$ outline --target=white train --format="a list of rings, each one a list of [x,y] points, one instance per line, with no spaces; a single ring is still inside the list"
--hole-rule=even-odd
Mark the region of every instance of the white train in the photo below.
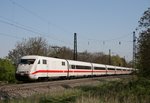
[[[83,76],[81,77],[88,76],[95,76],[106,75],[123,74],[129,74],[131,73],[133,69],[131,68],[121,67],[109,65],[100,64],[85,62],[69,60],[54,58],[50,57],[38,56],[32,55],[28,55],[30,56],[25,56],[21,58],[17,69],[16,72],[16,76],[17,80],[23,81],[26,80],[33,80],[44,79],[60,77],[68,78],[73,77],[78,77]]]

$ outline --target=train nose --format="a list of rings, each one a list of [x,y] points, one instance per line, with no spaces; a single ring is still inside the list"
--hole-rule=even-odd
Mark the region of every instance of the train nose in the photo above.
[[[16,72],[15,76],[17,80],[21,81],[25,80],[29,80],[29,71],[16,71]]]
[[[29,71],[16,71],[16,74],[25,75],[25,74],[29,74]]]

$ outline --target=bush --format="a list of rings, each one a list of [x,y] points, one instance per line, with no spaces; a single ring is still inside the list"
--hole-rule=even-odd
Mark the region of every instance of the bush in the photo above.
[[[84,96],[85,97],[88,97],[89,93],[91,98],[96,98],[96,100],[103,103],[121,103],[149,103],[150,99],[149,97],[150,95],[150,89],[149,91],[150,85],[150,80],[144,78],[140,78],[140,79],[132,81],[129,80],[128,82],[122,81],[115,81],[107,83],[102,84],[104,85],[90,86],[82,86],[77,88],[81,90],[85,93]],[[83,98],[79,98],[78,101],[81,99]],[[85,98],[87,99],[89,98]]]
[[[0,81],[6,81],[11,82],[15,82],[15,67],[11,62],[10,60],[6,59],[0,59]]]

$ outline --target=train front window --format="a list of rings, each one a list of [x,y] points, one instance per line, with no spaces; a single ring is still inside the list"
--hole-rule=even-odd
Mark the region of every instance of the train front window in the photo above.
[[[29,64],[29,65],[34,63],[35,61],[35,59],[21,59],[20,62],[20,64]]]

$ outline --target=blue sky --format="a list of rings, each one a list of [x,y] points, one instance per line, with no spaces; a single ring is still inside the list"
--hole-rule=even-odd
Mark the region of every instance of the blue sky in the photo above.
[[[132,60],[132,33],[138,25],[138,21],[142,15],[144,11],[148,8],[150,4],[150,0],[0,0],[0,57],[3,57],[7,56],[9,51],[15,48],[16,43],[24,38],[34,37],[41,36],[47,40],[50,45],[67,46],[73,49],[73,33],[76,32],[78,37],[78,51],[81,52],[86,50],[90,52],[103,52],[107,54],[109,49],[111,49],[113,55],[117,54],[123,57],[125,56],[127,60]],[[121,44],[118,43],[121,42]]]

